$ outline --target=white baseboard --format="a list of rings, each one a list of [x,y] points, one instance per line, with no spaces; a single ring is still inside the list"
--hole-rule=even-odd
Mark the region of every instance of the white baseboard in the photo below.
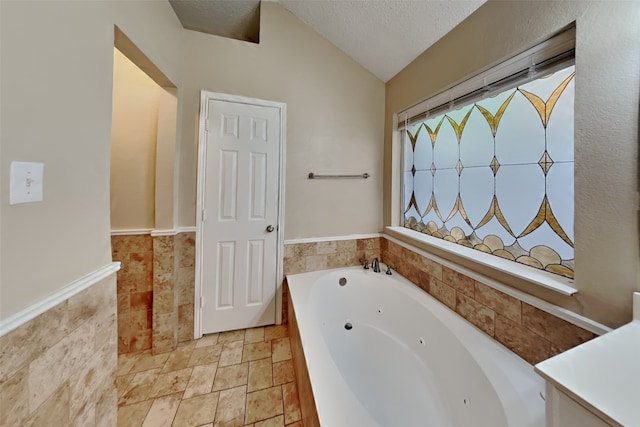
[[[92,286],[102,280],[117,272],[121,266],[120,262],[112,262],[76,280],[40,301],[0,321],[0,337],[15,329],[82,291]]]

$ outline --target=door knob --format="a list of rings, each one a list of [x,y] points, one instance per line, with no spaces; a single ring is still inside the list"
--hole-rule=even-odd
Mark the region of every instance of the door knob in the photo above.
[[[274,231],[274,227],[272,225],[268,225],[266,228],[266,231],[270,233]]]

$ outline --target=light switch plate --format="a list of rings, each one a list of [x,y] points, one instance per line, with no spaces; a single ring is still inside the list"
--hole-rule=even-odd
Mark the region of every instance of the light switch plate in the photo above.
[[[23,162],[13,161],[10,168],[10,205],[25,203],[37,202],[43,200],[43,179],[44,163]]]

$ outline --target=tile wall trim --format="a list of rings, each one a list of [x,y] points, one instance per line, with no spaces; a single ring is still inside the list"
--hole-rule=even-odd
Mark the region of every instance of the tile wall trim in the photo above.
[[[465,275],[477,281],[526,303],[552,315],[595,334],[600,335],[610,332],[612,328],[573,312],[513,288],[507,286],[499,282],[474,271],[435,255],[415,247],[389,235],[383,233],[382,237],[417,254],[441,264],[449,268]]]
[[[167,236],[175,236],[179,232],[175,229],[153,229],[155,230],[151,230],[150,234],[152,237]]]
[[[284,245],[291,244],[311,243],[332,241],[351,240],[364,239],[373,238],[377,238],[381,237],[381,233],[373,233],[369,234],[361,234],[340,236],[322,237],[307,238],[284,240]]]
[[[177,233],[195,233],[196,231],[196,226],[185,226],[183,227],[178,227],[177,229]]]
[[[149,234],[154,230],[152,229],[124,229],[122,230],[112,230],[111,232],[111,236],[136,235],[144,235]]]
[[[8,333],[75,295],[117,272],[121,266],[121,262],[112,262],[76,280],[40,301],[0,321],[0,337]]]
[[[164,229],[160,230],[152,229],[135,229],[111,230],[111,236],[120,236],[141,235],[145,235],[149,234],[153,237],[160,236],[174,236],[181,233],[187,233],[196,231],[196,226],[189,226],[185,227],[179,227],[175,229]]]

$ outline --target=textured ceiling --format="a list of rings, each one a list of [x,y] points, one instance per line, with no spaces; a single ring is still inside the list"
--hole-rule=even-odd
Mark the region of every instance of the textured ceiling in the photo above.
[[[184,28],[220,36],[258,43],[259,40],[260,14],[259,8],[260,0],[168,0]]]
[[[426,0],[272,0],[280,4],[379,78],[386,82],[483,4],[486,0],[463,1],[459,0],[438,1]],[[259,38],[259,0],[169,0],[177,15],[185,28],[236,39],[257,42]]]
[[[299,18],[379,78],[386,82],[483,4],[485,0],[477,1],[381,0],[276,0]]]

